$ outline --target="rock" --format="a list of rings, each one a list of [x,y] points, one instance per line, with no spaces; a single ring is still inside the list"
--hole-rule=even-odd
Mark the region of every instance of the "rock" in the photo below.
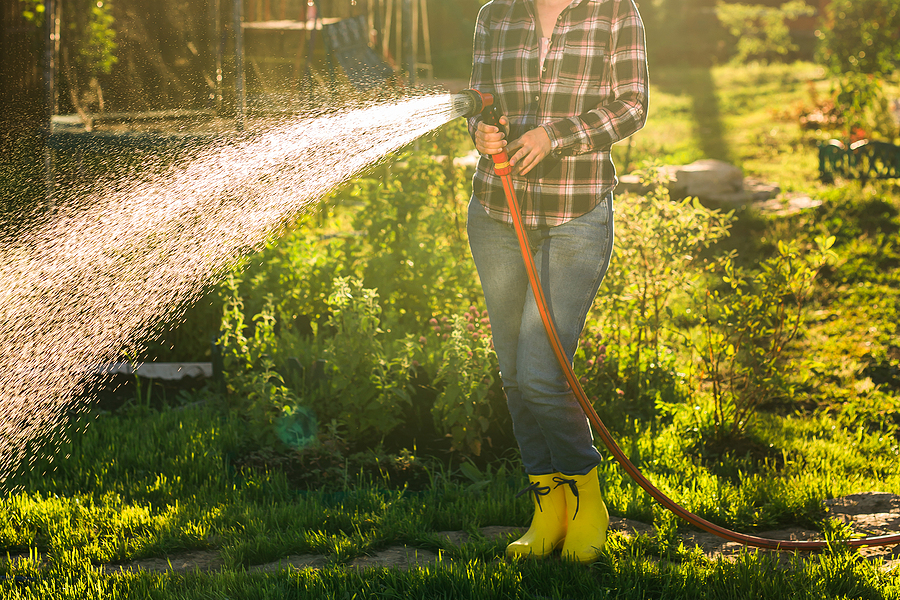
[[[439,555],[429,550],[413,548],[405,546],[391,546],[372,555],[359,557],[350,562],[349,567],[360,569],[364,569],[376,567],[396,568],[400,570],[405,570],[418,565],[428,564],[440,561]]]
[[[703,201],[725,204],[744,204],[767,201],[779,195],[782,189],[777,185],[750,178],[745,179],[740,168],[725,162],[713,159],[702,159],[688,165],[678,166],[666,166],[661,168],[664,178],[669,180],[668,188],[673,198],[696,197]],[[646,194],[650,188],[641,183],[639,174],[620,175],[616,193]]]
[[[814,208],[821,205],[822,201],[818,199],[814,199],[808,195],[795,193],[789,193],[787,194],[780,194],[763,202],[758,206],[759,210],[783,216],[795,214],[808,209]]]
[[[778,185],[751,178],[744,178],[744,191],[750,198],[750,202],[764,202],[776,197],[781,193],[781,189]]]
[[[688,165],[667,168],[671,181],[669,187],[673,195],[680,196],[693,196],[707,200],[730,199],[743,191],[743,173],[741,169],[725,162],[713,159],[702,159]]]

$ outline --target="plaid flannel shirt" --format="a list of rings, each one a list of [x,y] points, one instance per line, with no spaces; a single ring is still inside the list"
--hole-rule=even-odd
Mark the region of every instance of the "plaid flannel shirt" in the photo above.
[[[611,156],[612,145],[639,130],[646,121],[649,93],[644,27],[633,0],[575,0],[561,13],[552,34],[549,52],[542,71],[533,0],[493,0],[482,7],[477,20],[474,38],[474,58],[470,87],[493,94],[510,122],[509,141],[541,125],[550,137],[553,151],[525,176],[513,174],[513,181],[525,225],[530,228],[556,226],[591,211],[616,185],[617,180]],[[500,180],[494,173],[491,158],[482,156],[473,179],[473,192],[492,218],[512,223]],[[480,115],[469,120],[469,130],[473,137]]]

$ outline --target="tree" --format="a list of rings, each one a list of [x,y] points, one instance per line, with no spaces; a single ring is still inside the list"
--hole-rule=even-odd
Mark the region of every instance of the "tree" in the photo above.
[[[833,0],[827,7],[823,26],[817,33],[820,43],[819,53],[821,62],[835,74],[854,73],[889,75],[900,66],[900,2],[896,0]]]

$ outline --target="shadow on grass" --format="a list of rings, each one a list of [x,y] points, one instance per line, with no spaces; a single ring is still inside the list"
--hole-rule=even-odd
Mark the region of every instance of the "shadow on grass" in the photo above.
[[[703,67],[686,67],[679,69],[664,69],[652,81],[662,91],[670,94],[687,96],[691,98],[693,129],[693,136],[705,157],[732,163],[734,159],[733,153],[725,137],[725,129],[716,84],[713,77],[711,68]]]

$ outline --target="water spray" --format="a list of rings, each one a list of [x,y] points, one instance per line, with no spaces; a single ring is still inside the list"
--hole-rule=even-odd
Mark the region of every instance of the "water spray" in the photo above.
[[[185,309],[225,276],[240,257],[263,247],[267,239],[281,232],[286,222],[303,212],[344,181],[465,112],[444,92],[387,100],[348,102],[341,111],[322,110],[255,124],[246,134],[196,146],[164,167],[95,182],[91,190],[60,189],[55,212],[0,245],[0,495],[16,488],[16,474],[50,462],[69,434],[63,424],[90,404],[97,381],[95,367],[120,360],[122,349],[139,356],[144,340],[152,338],[159,323],[181,319]]]
[[[628,458],[618,445],[601,420],[584,391],[569,362],[553,321],[530,249],[511,178],[511,167],[505,150],[491,156],[496,174],[500,177],[530,283],[541,318],[555,355],[563,371],[564,375],[578,402],[598,435],[629,476],[663,507],[694,526],[727,540],[747,546],[784,551],[815,551],[827,548],[831,543],[824,540],[799,541],[795,540],[779,540],[754,536],[733,531],[714,524],[692,513],[672,500],[650,482]],[[465,117],[470,118],[480,113],[484,123],[504,129],[500,124],[501,110],[493,101],[493,95],[468,88],[456,96],[454,103],[465,104]],[[900,533],[890,535],[858,538],[839,542],[850,547],[879,546],[900,544]]]

